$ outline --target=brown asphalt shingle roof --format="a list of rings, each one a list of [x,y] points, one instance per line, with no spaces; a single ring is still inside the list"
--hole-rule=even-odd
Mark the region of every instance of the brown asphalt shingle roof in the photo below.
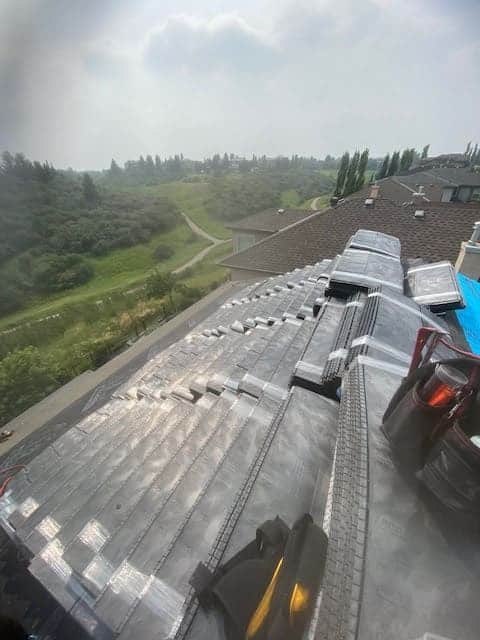
[[[312,210],[296,209],[281,209],[282,213],[278,213],[279,209],[269,209],[234,222],[224,225],[228,228],[233,229],[255,231],[276,232],[312,214]]]
[[[440,202],[444,187],[467,186],[480,186],[480,174],[472,172],[468,169],[442,168],[440,169],[430,169],[403,175],[398,175],[378,180],[377,183],[380,188],[378,196],[390,199],[399,204],[411,201],[413,197],[413,192],[417,192],[420,185],[424,188],[425,198],[433,202]],[[367,185],[354,196],[368,197],[371,186]]]
[[[379,188],[379,196],[385,198],[389,199],[399,204],[412,201],[413,197],[413,193],[418,191],[418,186],[421,185],[424,187],[425,198],[420,199],[426,201],[440,202],[442,194],[443,186],[449,186],[445,182],[440,185],[434,181],[431,177],[429,179],[423,172],[415,174],[402,176],[401,175],[385,178],[377,181]],[[354,196],[363,195],[368,198],[367,189],[363,189],[361,193]]]
[[[361,227],[397,236],[402,244],[402,255],[403,259],[419,257],[426,261],[450,260],[454,262],[460,250],[461,242],[470,239],[474,222],[480,219],[480,206],[473,204],[468,205],[422,202],[421,208],[426,212],[423,219],[414,219],[414,212],[420,206],[402,206],[384,198],[377,199],[373,208],[364,207],[364,197],[348,199],[336,207],[313,214],[306,219],[282,230],[249,248],[224,260],[222,265],[234,268],[280,273],[314,263],[323,258],[331,258],[341,251],[352,234]]]

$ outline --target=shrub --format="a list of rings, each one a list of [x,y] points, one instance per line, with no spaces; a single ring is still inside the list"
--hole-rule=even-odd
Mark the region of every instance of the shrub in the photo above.
[[[159,261],[164,261],[170,259],[174,254],[174,250],[171,246],[163,244],[159,244],[155,249],[153,253],[154,258]]]
[[[37,290],[43,292],[54,292],[59,291],[77,286],[86,282],[93,276],[93,269],[81,256],[74,254],[61,255],[51,254],[47,254],[40,258],[33,269],[33,282]]]
[[[171,303],[173,292],[176,287],[176,277],[171,273],[162,273],[156,270],[146,281],[145,293],[148,298],[155,297],[161,297],[168,295]]]
[[[30,346],[13,352],[0,361],[0,424],[3,424],[20,413],[27,408],[37,402],[58,387],[58,381],[53,363],[50,357],[43,354],[35,347]]]

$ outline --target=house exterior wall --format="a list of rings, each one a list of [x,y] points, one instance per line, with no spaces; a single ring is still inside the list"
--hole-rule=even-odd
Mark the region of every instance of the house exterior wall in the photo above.
[[[258,242],[271,234],[271,232],[253,231],[233,230],[233,249],[235,254],[246,249],[252,246]]]
[[[455,187],[444,187],[442,192],[441,201],[444,202],[449,202],[451,201],[455,191]]]
[[[472,245],[467,242],[462,243],[460,252],[455,265],[455,270],[462,273],[476,281],[480,280],[480,244]]]
[[[470,200],[472,193],[472,188],[468,186],[463,186],[458,189],[457,199],[462,202],[467,202]]]

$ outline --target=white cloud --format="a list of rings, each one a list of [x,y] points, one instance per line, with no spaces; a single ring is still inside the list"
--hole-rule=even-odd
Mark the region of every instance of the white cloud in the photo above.
[[[175,1],[132,0],[97,2],[89,0],[85,17],[77,7],[65,11],[62,0],[30,1],[31,11],[15,9],[17,4],[10,0],[8,44],[2,48],[6,28],[0,17],[0,146],[23,151],[32,157],[48,158],[60,166],[99,167],[107,165],[113,155],[119,162],[143,153],[173,154],[179,151],[194,158],[224,150],[242,153],[341,153],[344,149],[367,145],[379,155],[395,147],[432,143],[432,151],[459,150],[478,130],[480,91],[478,36],[474,28],[480,10],[472,0],[460,0],[454,5],[444,0],[247,0]],[[47,11],[37,20],[42,4]]]
[[[221,14],[207,20],[185,15],[176,15],[169,17],[165,23],[148,34],[145,49],[145,57],[150,67],[155,70],[169,71],[181,69],[199,71],[214,71],[218,70],[235,71],[256,71],[271,67],[279,57],[274,44],[266,33],[256,29],[236,14]]]

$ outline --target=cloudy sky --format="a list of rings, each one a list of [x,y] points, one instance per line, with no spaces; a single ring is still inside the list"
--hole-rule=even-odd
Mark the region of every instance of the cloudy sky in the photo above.
[[[480,139],[480,0],[12,0],[0,0],[0,150],[22,151],[32,158],[52,160],[57,167],[104,168],[114,156],[119,162],[148,153],[164,155],[181,153],[193,159],[224,151],[240,153],[338,155],[346,149],[367,146],[378,156],[397,147],[430,145],[433,153],[463,150],[468,139]]]

